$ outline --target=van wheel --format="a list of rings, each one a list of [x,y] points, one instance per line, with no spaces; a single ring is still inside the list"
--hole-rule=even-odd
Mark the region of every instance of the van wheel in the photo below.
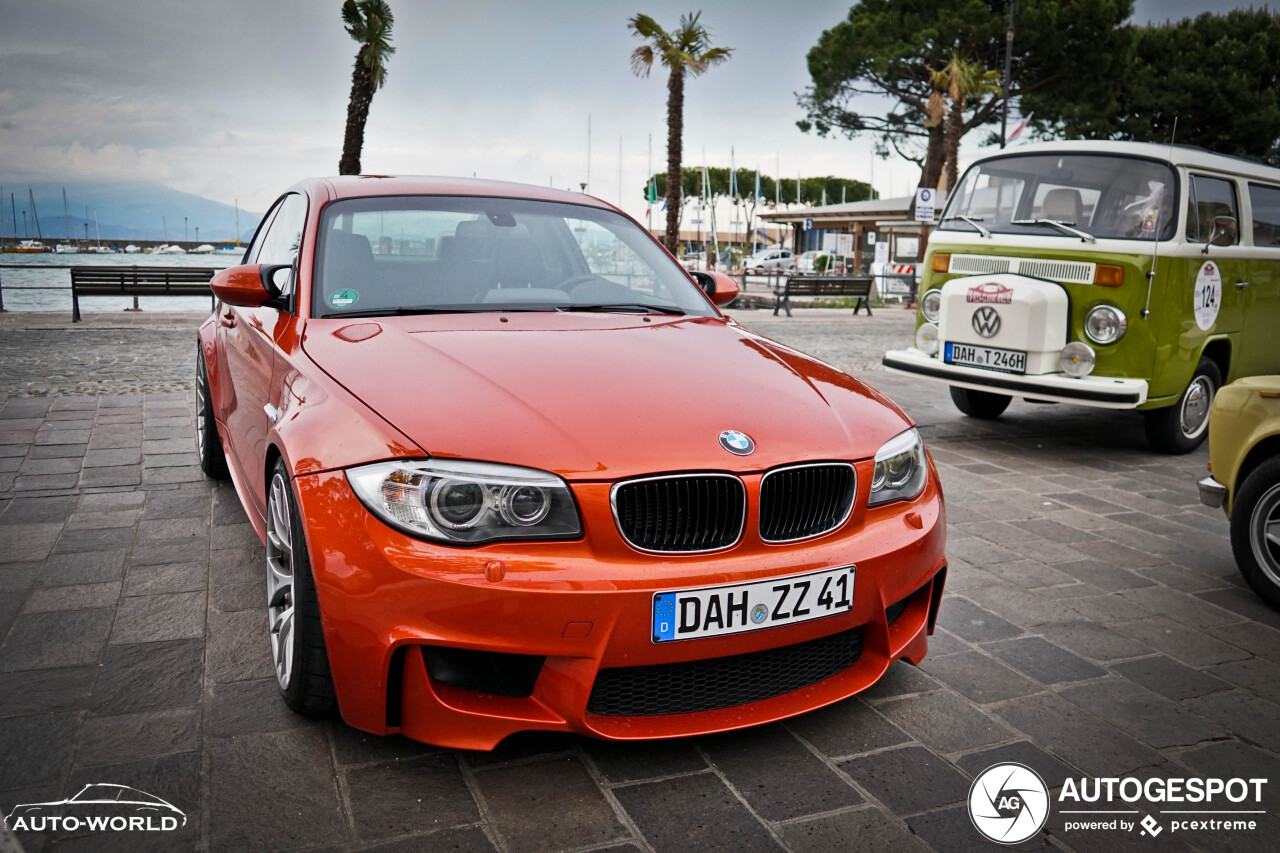
[[[1242,575],[1257,594],[1273,608],[1280,610],[1280,456],[1269,460],[1253,470],[1239,487],[1231,509],[1230,532],[1233,553]]]
[[[1216,392],[1222,385],[1222,376],[1215,362],[1203,357],[1197,366],[1195,374],[1176,405],[1145,412],[1145,428],[1148,441],[1152,448],[1168,454],[1185,454],[1197,448],[1207,435],[1210,412]]]
[[[968,416],[986,420],[992,420],[998,418],[1008,407],[1012,398],[1009,396],[951,386],[950,391],[952,401],[961,412]]]

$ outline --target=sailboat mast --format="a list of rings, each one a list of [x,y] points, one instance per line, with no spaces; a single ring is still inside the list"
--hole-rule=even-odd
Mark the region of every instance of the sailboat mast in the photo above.
[[[240,245],[240,230],[238,204],[238,198],[234,199],[235,207],[235,212],[236,232],[234,237],[236,247]]]
[[[98,215],[95,209],[94,215],[94,219],[96,236],[98,247],[101,248],[101,244],[100,227],[98,220]]]
[[[34,223],[37,229],[38,239],[43,239],[43,237],[38,219],[38,214],[35,207],[32,189],[29,186],[29,199],[31,206]]]
[[[66,235],[68,240],[74,239],[69,227],[69,214],[65,186],[62,189],[62,194],[64,205],[64,232]]]

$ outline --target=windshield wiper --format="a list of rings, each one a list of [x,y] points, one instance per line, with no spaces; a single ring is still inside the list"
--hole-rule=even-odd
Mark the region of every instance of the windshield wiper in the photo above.
[[[962,221],[968,224],[978,231],[982,237],[988,238],[992,237],[991,232],[978,223],[985,221],[980,217],[972,217],[960,215],[945,217],[941,222],[954,221]]]
[[[1071,222],[1048,219],[1032,219],[1030,220],[1011,220],[1011,224],[1027,226],[1051,226],[1063,232],[1080,238],[1082,242],[1096,243],[1096,239],[1093,235],[1073,227],[1075,223]]]
[[[322,319],[340,319],[445,314],[468,313],[503,313],[511,311],[550,310],[546,307],[506,306],[489,304],[479,305],[412,306],[325,314]]]
[[[587,312],[632,313],[658,313],[672,315],[683,315],[687,312],[675,306],[667,306],[642,303],[614,303],[584,304],[573,303],[555,306],[556,310],[570,312],[578,311]]]

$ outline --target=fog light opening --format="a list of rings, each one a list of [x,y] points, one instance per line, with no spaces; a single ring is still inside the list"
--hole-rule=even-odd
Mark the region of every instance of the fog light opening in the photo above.
[[[422,646],[422,652],[429,676],[433,682],[450,687],[488,695],[527,698],[532,694],[537,679],[545,660],[544,656],[489,652],[438,646]]]
[[[1068,344],[1061,351],[1059,357],[1060,369],[1069,376],[1079,378],[1089,375],[1095,367],[1095,351],[1085,343],[1076,341]]]

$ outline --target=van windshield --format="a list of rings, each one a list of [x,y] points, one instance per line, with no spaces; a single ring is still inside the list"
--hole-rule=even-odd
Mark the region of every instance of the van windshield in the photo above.
[[[1028,154],[999,157],[977,163],[966,171],[948,205],[938,230],[977,232],[974,225],[958,217],[968,217],[989,232],[1051,236],[1071,240],[1080,239],[1063,229],[1045,223],[1047,219],[1099,238],[1143,240],[1170,239],[1174,235],[1177,186],[1174,170],[1165,163],[1140,158],[1085,154]]]

